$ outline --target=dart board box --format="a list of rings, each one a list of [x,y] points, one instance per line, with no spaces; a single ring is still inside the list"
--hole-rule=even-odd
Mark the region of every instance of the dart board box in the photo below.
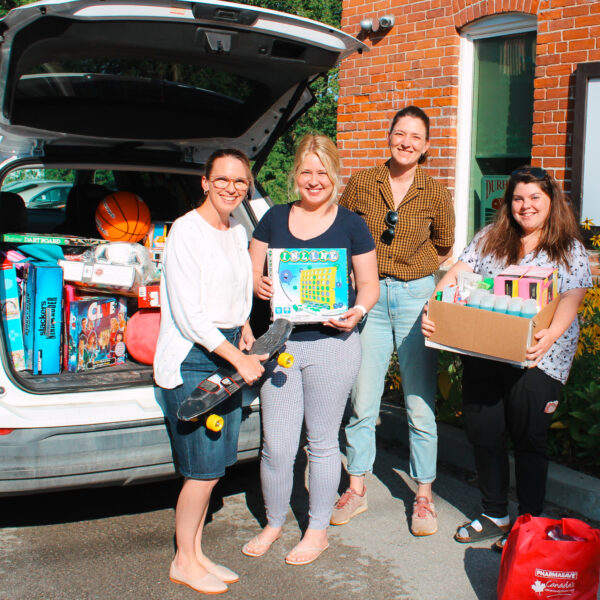
[[[272,319],[286,318],[295,323],[320,323],[342,314],[348,310],[348,288],[349,282],[346,249],[330,248],[272,248],[267,251],[269,275],[273,282],[273,296],[271,300]]]

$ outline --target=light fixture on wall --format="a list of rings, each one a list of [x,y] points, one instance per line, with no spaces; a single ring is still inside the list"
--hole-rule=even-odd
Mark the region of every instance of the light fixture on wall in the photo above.
[[[363,34],[375,33],[381,30],[385,31],[392,28],[395,22],[395,19],[393,15],[384,15],[378,19],[377,24],[377,28],[374,27],[374,21],[370,18],[366,18],[360,21],[360,27]]]

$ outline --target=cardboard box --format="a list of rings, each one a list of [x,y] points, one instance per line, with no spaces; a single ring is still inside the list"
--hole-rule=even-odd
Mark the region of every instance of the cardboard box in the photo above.
[[[114,297],[90,297],[70,302],[69,310],[68,347],[68,370],[74,372],[89,370],[101,367],[123,364],[126,360],[126,349],[124,340],[127,310],[125,300]]]
[[[57,265],[49,263],[30,263],[26,271],[23,329],[26,368],[32,370],[33,374],[54,374],[60,372],[61,356],[62,302],[63,284],[62,269]]]
[[[429,317],[435,324],[436,331],[430,337],[425,339],[426,346],[509,363],[516,366],[525,367],[530,363],[525,359],[526,349],[533,345],[533,337],[536,332],[547,327],[551,322],[558,303],[558,298],[543,308],[536,316],[531,319],[469,307],[458,304],[446,303],[430,298],[428,311]]]
[[[69,281],[78,282],[88,286],[107,287],[107,288],[116,287],[129,289],[133,286],[135,275],[135,267],[130,265],[115,265],[104,263],[90,263],[78,261],[64,260],[59,260],[58,263],[64,272],[64,280]]]
[[[138,290],[138,308],[155,308],[160,307],[160,285],[150,285],[146,286],[140,286]]]
[[[15,370],[20,371],[25,369],[25,360],[23,336],[22,332],[20,302],[19,299],[19,290],[17,282],[15,265],[7,259],[0,264],[0,302],[4,332],[8,351],[11,357]]]
[[[271,248],[267,254],[269,274],[273,282],[273,296],[271,300],[272,318],[284,317],[296,323],[319,323],[348,311],[348,273],[346,249],[320,248],[311,249],[289,248]]]

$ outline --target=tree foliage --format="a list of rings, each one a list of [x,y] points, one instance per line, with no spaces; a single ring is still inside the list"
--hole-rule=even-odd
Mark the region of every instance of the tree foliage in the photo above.
[[[291,170],[296,145],[304,134],[317,132],[325,134],[336,140],[337,103],[339,87],[337,68],[312,83],[311,87],[317,102],[311,109],[300,118],[288,132],[277,141],[258,177],[259,181],[275,203],[286,203],[289,199],[289,174]],[[337,28],[340,27],[342,7],[341,0],[246,0],[244,3],[280,11],[323,22]]]

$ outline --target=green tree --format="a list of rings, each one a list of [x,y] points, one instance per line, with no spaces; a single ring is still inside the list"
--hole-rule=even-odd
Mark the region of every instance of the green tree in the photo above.
[[[288,178],[291,169],[296,145],[304,134],[317,132],[325,134],[336,140],[337,105],[339,88],[337,68],[312,83],[311,88],[317,100],[316,104],[303,115],[286,134],[278,140],[259,174],[259,181],[275,203],[286,203],[290,198]],[[272,9],[323,22],[337,28],[340,28],[342,5],[340,0],[246,0],[246,4]]]

